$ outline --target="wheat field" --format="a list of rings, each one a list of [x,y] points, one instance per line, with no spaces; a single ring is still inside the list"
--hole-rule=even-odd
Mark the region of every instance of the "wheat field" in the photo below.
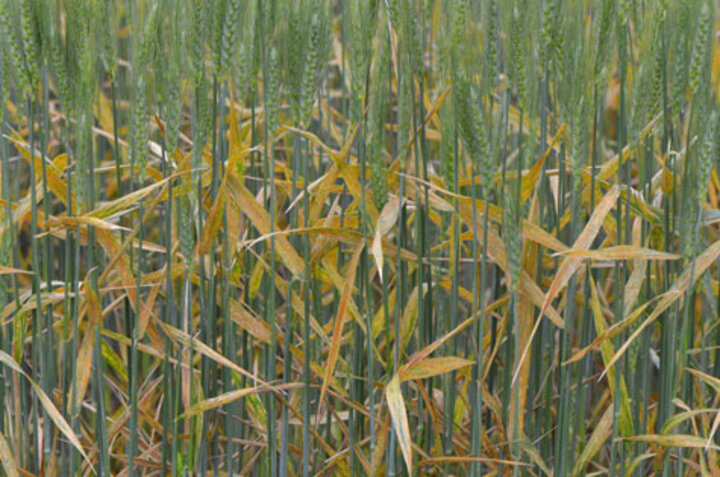
[[[0,0],[0,475],[23,475],[233,475],[720,476],[720,159],[718,2],[711,0]]]

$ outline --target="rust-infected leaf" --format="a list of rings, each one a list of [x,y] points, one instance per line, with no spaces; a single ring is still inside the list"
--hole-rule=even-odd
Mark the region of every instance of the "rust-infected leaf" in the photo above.
[[[264,385],[247,388],[238,389],[224,393],[218,396],[197,402],[180,417],[183,419],[217,408],[249,395],[270,391],[274,389],[286,389],[300,387],[303,383],[285,383],[274,388],[269,386]]]
[[[676,260],[682,257],[678,255],[669,253],[631,245],[619,245],[597,250],[573,249],[556,253],[557,256],[571,257],[581,259],[604,260],[634,260],[638,259],[649,260]]]
[[[14,455],[4,435],[0,431],[0,459],[2,462],[3,467],[8,477],[17,477],[19,476],[17,464],[15,460]]]
[[[326,393],[330,382],[330,378],[333,376],[335,368],[339,355],[346,312],[354,287],[356,272],[363,247],[361,244],[356,249],[348,265],[345,275],[345,283],[343,292],[340,301],[333,329],[333,333],[328,354],[328,359],[322,384],[319,402],[323,402]]]
[[[32,271],[22,270],[23,269],[18,269],[7,267],[0,266],[0,275],[18,274],[27,275],[32,275],[33,273]]]
[[[654,434],[649,434],[647,435],[630,436],[623,439],[627,441],[642,442],[653,444],[662,447],[675,447],[698,448],[706,448],[706,442],[704,438],[695,435],[675,434],[666,435]],[[716,450],[720,450],[720,447],[716,445],[710,445],[709,448]]]
[[[629,347],[633,340],[637,338],[648,325],[654,321],[658,317],[676,301],[680,299],[692,283],[695,283],[716,260],[720,254],[720,240],[713,244],[694,260],[694,264],[689,265],[687,269],[676,280],[670,289],[663,294],[657,306],[644,322],[640,324],[622,345],[607,364],[602,376],[607,372]]]
[[[235,300],[231,300],[230,305],[230,313],[231,319],[237,323],[242,329],[247,331],[251,335],[258,340],[264,343],[270,343],[271,339],[271,333],[269,327],[267,327],[266,323],[251,316],[244,308],[241,302]]]
[[[620,188],[617,186],[613,186],[598,204],[595,209],[586,226],[580,234],[573,245],[572,250],[583,250],[588,249],[599,231],[605,217],[612,209],[620,193]],[[566,285],[571,277],[577,270],[582,262],[581,258],[572,256],[565,258],[561,264],[546,294],[541,310],[540,315],[543,315],[545,309]]]
[[[159,320],[155,321],[169,337],[181,343],[186,346],[190,346],[192,340],[192,346],[194,350],[204,355],[220,364],[229,368],[247,377],[253,381],[260,384],[266,385],[268,384],[256,375],[246,370],[211,348],[208,345],[197,339],[192,339],[184,332],[170,325]]]
[[[266,235],[270,233],[271,227],[270,217],[267,211],[263,209],[252,194],[247,189],[241,181],[232,174],[226,175],[228,200],[241,211],[246,214],[255,227],[259,230],[261,234]],[[275,248],[280,258],[296,278],[302,277],[304,272],[304,262],[297,253],[288,240],[285,235],[275,235]]]
[[[143,188],[123,196],[115,200],[106,203],[85,215],[85,217],[90,217],[98,219],[104,219],[122,213],[135,206],[141,200],[146,197],[152,192],[162,187],[174,179],[190,172],[191,171],[181,171]]]
[[[612,431],[613,413],[613,406],[611,402],[607,407],[601,418],[597,424],[576,462],[572,472],[573,476],[581,475],[590,461],[600,450],[604,446]]]
[[[127,228],[107,221],[102,219],[91,216],[78,216],[76,217],[51,217],[46,221],[46,225],[51,227],[55,226],[68,227],[74,227],[80,225],[85,225],[94,227],[98,229],[102,229],[114,231],[115,230],[120,230],[129,231]]]
[[[43,407],[50,418],[89,464],[92,470],[92,463],[85,452],[82,445],[70,426],[57,409],[52,401],[37,383],[28,376],[11,356],[0,350],[0,361],[12,369],[25,377],[30,383],[38,397]]]
[[[405,404],[400,385],[399,377],[396,374],[389,382],[386,387],[386,397],[395,432],[398,438],[398,442],[408,469],[408,475],[413,475],[412,470],[412,460],[411,439]]]
[[[400,370],[398,374],[400,381],[404,381],[429,378],[438,375],[457,370],[470,365],[475,361],[453,356],[443,356],[445,357],[427,358],[415,363]]]
[[[715,392],[720,392],[720,379],[702,372],[698,370],[690,368],[686,368],[687,371],[694,375],[703,380],[715,390]],[[707,439],[707,443],[706,447],[709,448],[712,442],[712,439],[720,425],[720,410],[717,412]]]
[[[88,386],[92,367],[92,354],[93,344],[95,340],[95,326],[90,326],[86,331],[78,351],[76,362],[76,374],[74,383],[71,385],[70,404],[70,411],[73,416],[78,416],[80,412],[81,404]]]
[[[521,354],[512,382],[514,384],[523,363],[526,357],[543,316],[553,300],[565,286],[583,261],[577,257],[566,257],[561,264],[556,273],[543,301],[538,317],[526,345]],[[589,248],[600,229],[605,218],[612,208],[620,194],[619,186],[613,186],[606,194],[596,207],[587,224],[574,243],[572,249],[581,250]]]
[[[562,124],[558,129],[555,135],[546,150],[540,158],[522,178],[521,203],[524,203],[529,198],[537,183],[545,161],[557,144],[564,133],[567,124]]]
[[[214,203],[213,204],[204,225],[197,247],[197,253],[200,255],[208,254],[211,250],[212,242],[216,235],[222,223],[223,217],[223,213],[225,209],[225,192],[226,182],[223,180]]]

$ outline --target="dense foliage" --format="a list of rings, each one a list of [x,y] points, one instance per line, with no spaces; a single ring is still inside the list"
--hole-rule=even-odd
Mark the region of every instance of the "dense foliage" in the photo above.
[[[715,0],[666,0],[0,0],[0,462],[6,475],[407,475],[720,475],[720,222],[718,162],[720,67]]]

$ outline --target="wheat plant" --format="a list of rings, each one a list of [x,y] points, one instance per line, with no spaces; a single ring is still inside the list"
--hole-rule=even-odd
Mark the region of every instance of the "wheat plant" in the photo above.
[[[720,475],[720,157],[718,3],[713,0],[347,0],[0,0],[0,475],[458,475],[569,476]]]

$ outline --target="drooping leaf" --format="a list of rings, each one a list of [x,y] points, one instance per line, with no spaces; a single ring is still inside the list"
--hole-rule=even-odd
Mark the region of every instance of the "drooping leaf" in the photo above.
[[[397,220],[399,210],[398,203],[398,198],[395,196],[391,196],[383,208],[381,212],[376,225],[374,238],[371,250],[375,259],[377,266],[379,278],[382,282],[383,264],[383,257],[382,236],[389,231]]]
[[[389,382],[386,387],[386,396],[394,430],[397,436],[399,445],[403,455],[408,471],[408,475],[412,475],[412,449],[411,440],[406,408],[400,385],[400,380],[396,374]]]

